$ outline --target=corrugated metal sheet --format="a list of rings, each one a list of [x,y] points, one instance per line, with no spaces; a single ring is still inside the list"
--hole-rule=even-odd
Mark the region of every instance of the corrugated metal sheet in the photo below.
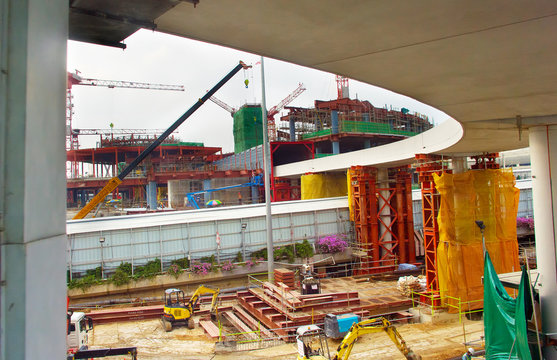
[[[74,274],[100,266],[101,260],[108,271],[116,267],[122,262],[129,262],[136,266],[145,264],[148,260],[161,259],[165,267],[174,259],[188,257],[196,259],[206,256],[215,255],[223,259],[235,257],[238,252],[242,251],[242,224],[246,224],[244,248],[247,254],[266,247],[264,204],[190,211],[172,213],[97,219],[68,222],[68,259],[69,267]],[[313,240],[320,235],[343,232],[350,227],[345,223],[348,216],[347,198],[338,198],[276,203],[272,205],[273,219],[273,236],[275,245],[288,244],[305,239]],[[218,231],[220,238],[220,247],[217,246],[216,235]],[[105,240],[102,246],[103,251],[101,256],[101,245],[99,240],[102,236]]]

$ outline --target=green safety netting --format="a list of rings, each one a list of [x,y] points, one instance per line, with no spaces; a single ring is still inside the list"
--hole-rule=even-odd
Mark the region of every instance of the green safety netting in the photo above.
[[[528,360],[532,359],[527,337],[527,321],[532,315],[531,287],[526,269],[522,267],[522,275],[517,298],[512,298],[501,284],[488,253],[486,251],[484,266],[484,317],[485,339],[486,359],[501,359]]]
[[[260,106],[244,106],[234,114],[233,132],[234,138],[234,152],[239,153],[259,145],[263,143],[263,131],[262,112]]]

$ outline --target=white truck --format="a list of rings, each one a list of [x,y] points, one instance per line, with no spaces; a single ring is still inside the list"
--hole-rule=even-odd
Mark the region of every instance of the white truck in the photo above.
[[[135,347],[112,348],[96,349],[88,349],[88,344],[89,338],[88,334],[93,328],[93,323],[92,319],[82,312],[68,312],[67,348],[67,360],[88,359],[113,356],[128,355],[133,360],[137,360],[137,348]]]

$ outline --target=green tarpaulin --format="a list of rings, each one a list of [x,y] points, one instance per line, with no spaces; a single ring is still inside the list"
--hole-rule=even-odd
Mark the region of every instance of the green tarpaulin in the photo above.
[[[522,275],[517,298],[513,299],[507,292],[501,283],[494,268],[488,253],[486,251],[484,266],[484,319],[485,337],[486,359],[513,359],[528,360],[532,359],[527,339],[527,321],[531,316],[532,311],[531,294],[531,288],[527,273],[523,266]]]

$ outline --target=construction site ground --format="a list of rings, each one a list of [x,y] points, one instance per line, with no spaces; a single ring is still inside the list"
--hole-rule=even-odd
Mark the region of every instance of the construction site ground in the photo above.
[[[190,330],[185,327],[176,328],[171,332],[166,333],[163,329],[159,320],[146,320],[114,323],[96,326],[90,336],[90,343],[92,347],[138,346],[138,359],[157,359],[161,360],[180,359],[188,360],[223,359],[296,359],[297,349],[295,343],[287,343],[278,346],[257,350],[215,354],[215,342],[207,338],[200,326]],[[397,329],[405,340],[408,346],[416,353],[420,354],[424,360],[435,360],[448,359],[462,355],[465,351],[463,331],[466,331],[466,341],[479,340],[483,333],[483,322],[466,320],[461,323],[456,320],[439,324],[427,323],[397,325]],[[385,333],[363,335],[354,347],[350,359],[405,359]],[[335,353],[340,340],[329,340],[331,355]]]
[[[176,327],[170,332],[165,332],[159,319],[147,319],[132,321],[122,321],[96,324],[89,336],[89,343],[91,348],[137,346],[139,359],[283,359],[295,359],[297,350],[295,343],[285,343],[279,340],[273,340],[273,346],[258,350],[240,351],[228,351],[226,346],[215,347],[217,339],[211,339],[199,324],[200,319],[207,319],[207,315],[195,316],[196,328],[191,330],[186,327]],[[435,322],[412,323],[408,324],[393,322],[409,347],[425,359],[448,359],[463,355],[466,348],[465,342],[479,342],[483,334],[483,321],[472,321],[462,317],[461,323],[458,316],[436,312]],[[337,278],[322,280],[322,293],[341,292],[357,292],[362,305],[370,309],[369,316],[375,316],[383,313],[403,311],[411,307],[411,302],[398,291],[395,281],[375,281],[362,278]],[[355,345],[350,359],[400,359],[404,358],[384,332],[362,336]],[[239,305],[237,299],[229,296],[218,305],[224,309]],[[335,354],[340,341],[329,339],[329,347],[331,355]],[[222,322],[224,335],[239,332]],[[427,314],[429,308],[422,308],[422,312]],[[315,310],[315,315],[327,310]],[[237,282],[225,285],[241,285]],[[333,309],[344,312],[345,308]]]

